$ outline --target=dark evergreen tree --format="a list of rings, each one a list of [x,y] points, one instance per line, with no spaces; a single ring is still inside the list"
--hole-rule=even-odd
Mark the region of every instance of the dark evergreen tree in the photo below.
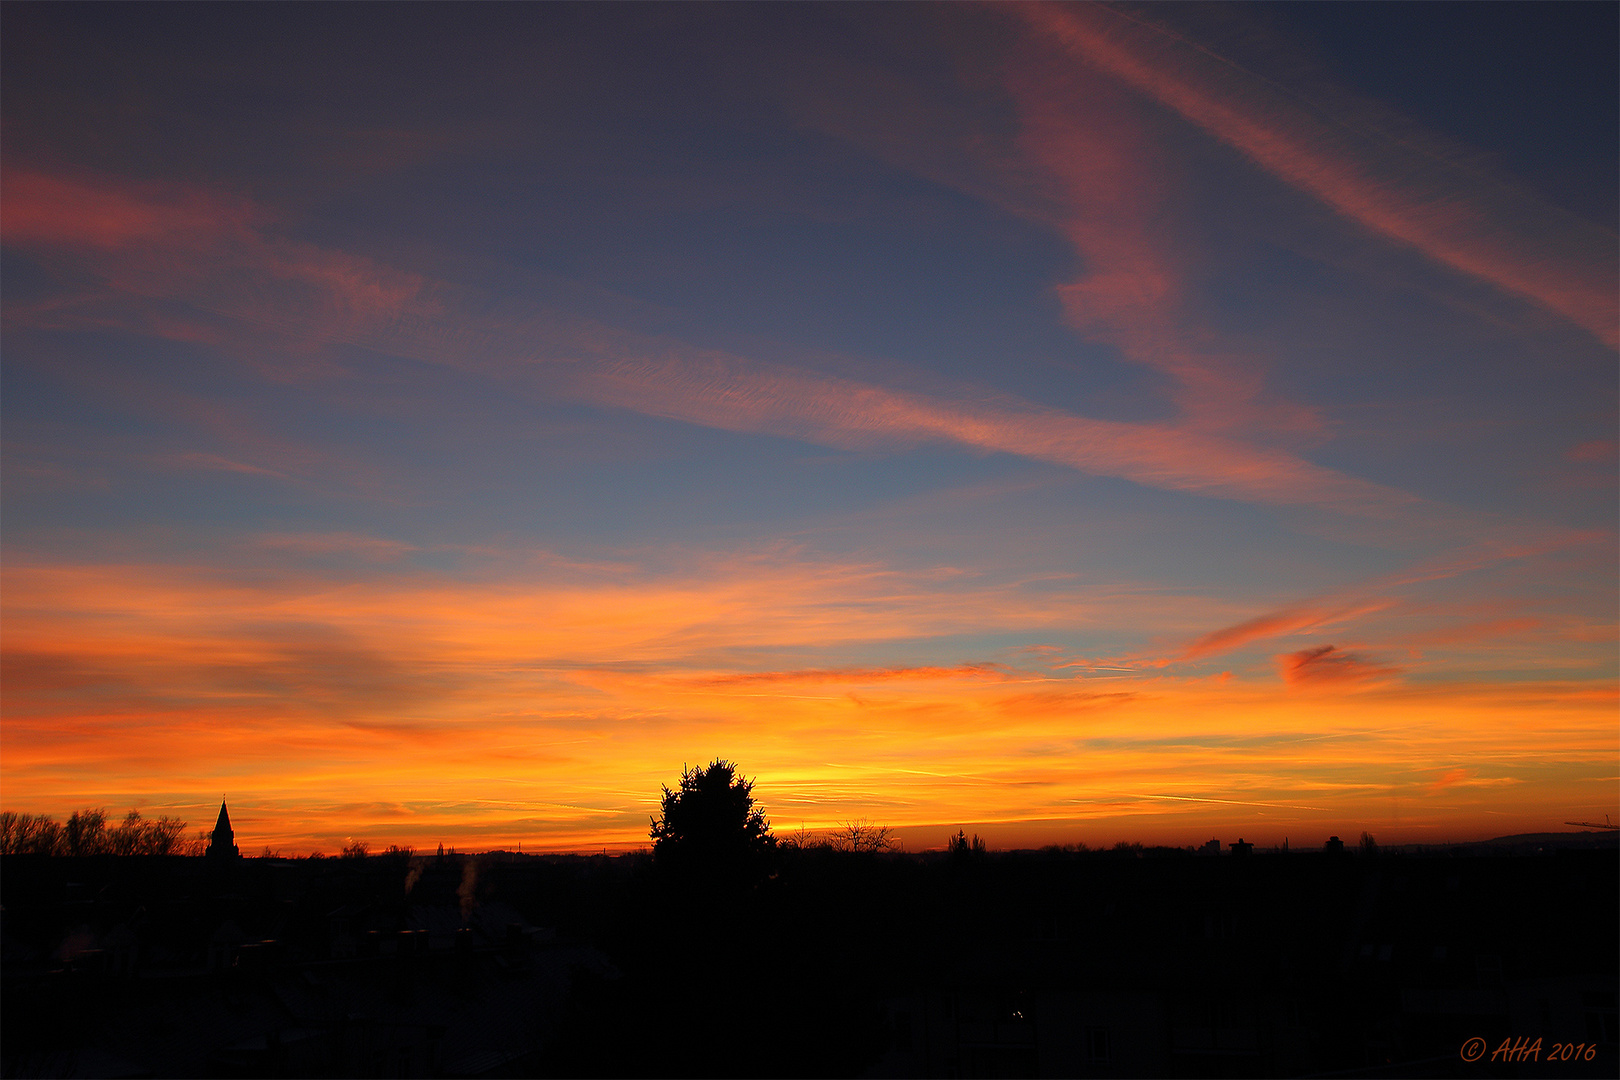
[[[688,769],[682,774],[678,789],[663,788],[660,817],[653,819],[650,834],[654,842],[654,857],[660,864],[677,868],[714,872],[743,870],[756,866],[775,847],[768,821],[751,796],[753,782],[737,774],[736,764],[718,759],[706,767]]]

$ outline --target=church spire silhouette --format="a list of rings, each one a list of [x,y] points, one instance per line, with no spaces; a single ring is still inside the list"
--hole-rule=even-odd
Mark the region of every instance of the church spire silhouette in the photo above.
[[[239,850],[234,843],[234,833],[231,826],[225,801],[223,797],[216,825],[213,831],[211,840],[206,853],[209,858],[218,859],[232,859],[239,858]]]

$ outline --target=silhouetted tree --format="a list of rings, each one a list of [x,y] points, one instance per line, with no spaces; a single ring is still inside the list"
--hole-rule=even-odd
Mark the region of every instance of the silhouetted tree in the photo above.
[[[186,822],[163,816],[155,820],[144,819],[138,810],[131,809],[121,824],[107,832],[110,850],[116,854],[141,855],[167,855],[179,853],[183,846],[182,836],[186,827]]]
[[[1374,856],[1378,854],[1378,845],[1376,840],[1370,832],[1363,831],[1360,840],[1360,851],[1363,856]]]
[[[895,845],[888,826],[878,826],[870,824],[863,819],[842,824],[830,834],[828,843],[836,850],[853,853],[886,851]]]
[[[798,829],[787,835],[777,837],[778,847],[801,851],[807,851],[818,848],[824,848],[830,846],[829,841],[817,835],[801,825]]]
[[[660,816],[653,819],[650,834],[654,842],[654,858],[664,865],[708,870],[743,869],[755,863],[775,846],[768,821],[754,803],[751,793],[753,782],[737,774],[735,764],[718,759],[705,768],[691,768],[684,771],[677,790],[664,786]]]
[[[52,855],[60,853],[62,845],[61,825],[47,815],[19,814],[10,810],[0,814],[0,854],[33,854]]]
[[[187,825],[186,821],[160,816],[156,822],[147,823],[147,854],[170,855],[184,854],[185,842],[183,838]]]
[[[962,857],[983,855],[986,850],[986,843],[975,833],[970,842],[963,831],[959,830],[957,837],[950,839],[948,847],[950,854],[957,857]]]
[[[369,844],[364,841],[352,841],[342,849],[342,857],[352,859],[364,859],[369,854]]]
[[[70,817],[63,830],[63,852],[71,856],[86,856],[106,853],[109,849],[104,810],[75,811]]]
[[[143,820],[138,810],[131,809],[121,824],[108,832],[108,842],[110,850],[116,855],[128,855],[137,853],[142,846],[143,836]]]
[[[188,844],[182,839],[187,823],[164,816],[154,820],[143,818],[139,811],[131,809],[120,824],[110,829],[106,827],[105,812],[101,810],[76,811],[64,826],[45,815],[20,814],[10,811],[0,813],[0,854],[91,855],[103,854],[128,855],[166,855],[187,853]]]

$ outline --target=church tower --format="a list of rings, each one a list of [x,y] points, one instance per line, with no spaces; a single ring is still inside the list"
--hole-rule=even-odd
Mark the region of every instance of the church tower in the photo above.
[[[218,819],[212,834],[212,838],[206,852],[208,858],[221,860],[239,858],[239,851],[234,842],[234,835],[230,822],[226,805],[223,798]]]

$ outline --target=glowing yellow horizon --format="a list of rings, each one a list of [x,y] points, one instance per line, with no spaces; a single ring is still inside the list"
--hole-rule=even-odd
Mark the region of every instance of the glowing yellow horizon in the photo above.
[[[737,669],[704,664],[693,655],[757,645],[793,653],[812,638],[882,639],[909,631],[908,618],[1036,624],[1049,615],[989,590],[904,594],[900,578],[857,568],[804,567],[790,560],[755,572],[648,587],[515,587],[510,581],[452,591],[444,582],[220,584],[215,570],[10,565],[6,569],[5,809],[62,815],[87,805],[181,816],[206,828],[224,791],[243,851],[334,852],[346,843],[538,851],[629,850],[644,846],[662,785],[717,756],[737,762],[777,832],[825,831],[851,819],[887,825],[909,849],[940,847],[961,828],[1005,849],[1059,843],[1201,843],[1210,837],[1306,847],[1369,830],[1386,842],[1439,842],[1554,829],[1613,811],[1617,690],[1594,680],[1405,679],[1386,666],[1342,664],[1305,678],[1293,652],[1240,673],[1194,673],[1161,656],[1077,663],[1049,649],[1023,652],[1021,662]],[[770,617],[753,619],[750,594],[772,597]],[[876,588],[887,600],[869,619],[862,608]]]

